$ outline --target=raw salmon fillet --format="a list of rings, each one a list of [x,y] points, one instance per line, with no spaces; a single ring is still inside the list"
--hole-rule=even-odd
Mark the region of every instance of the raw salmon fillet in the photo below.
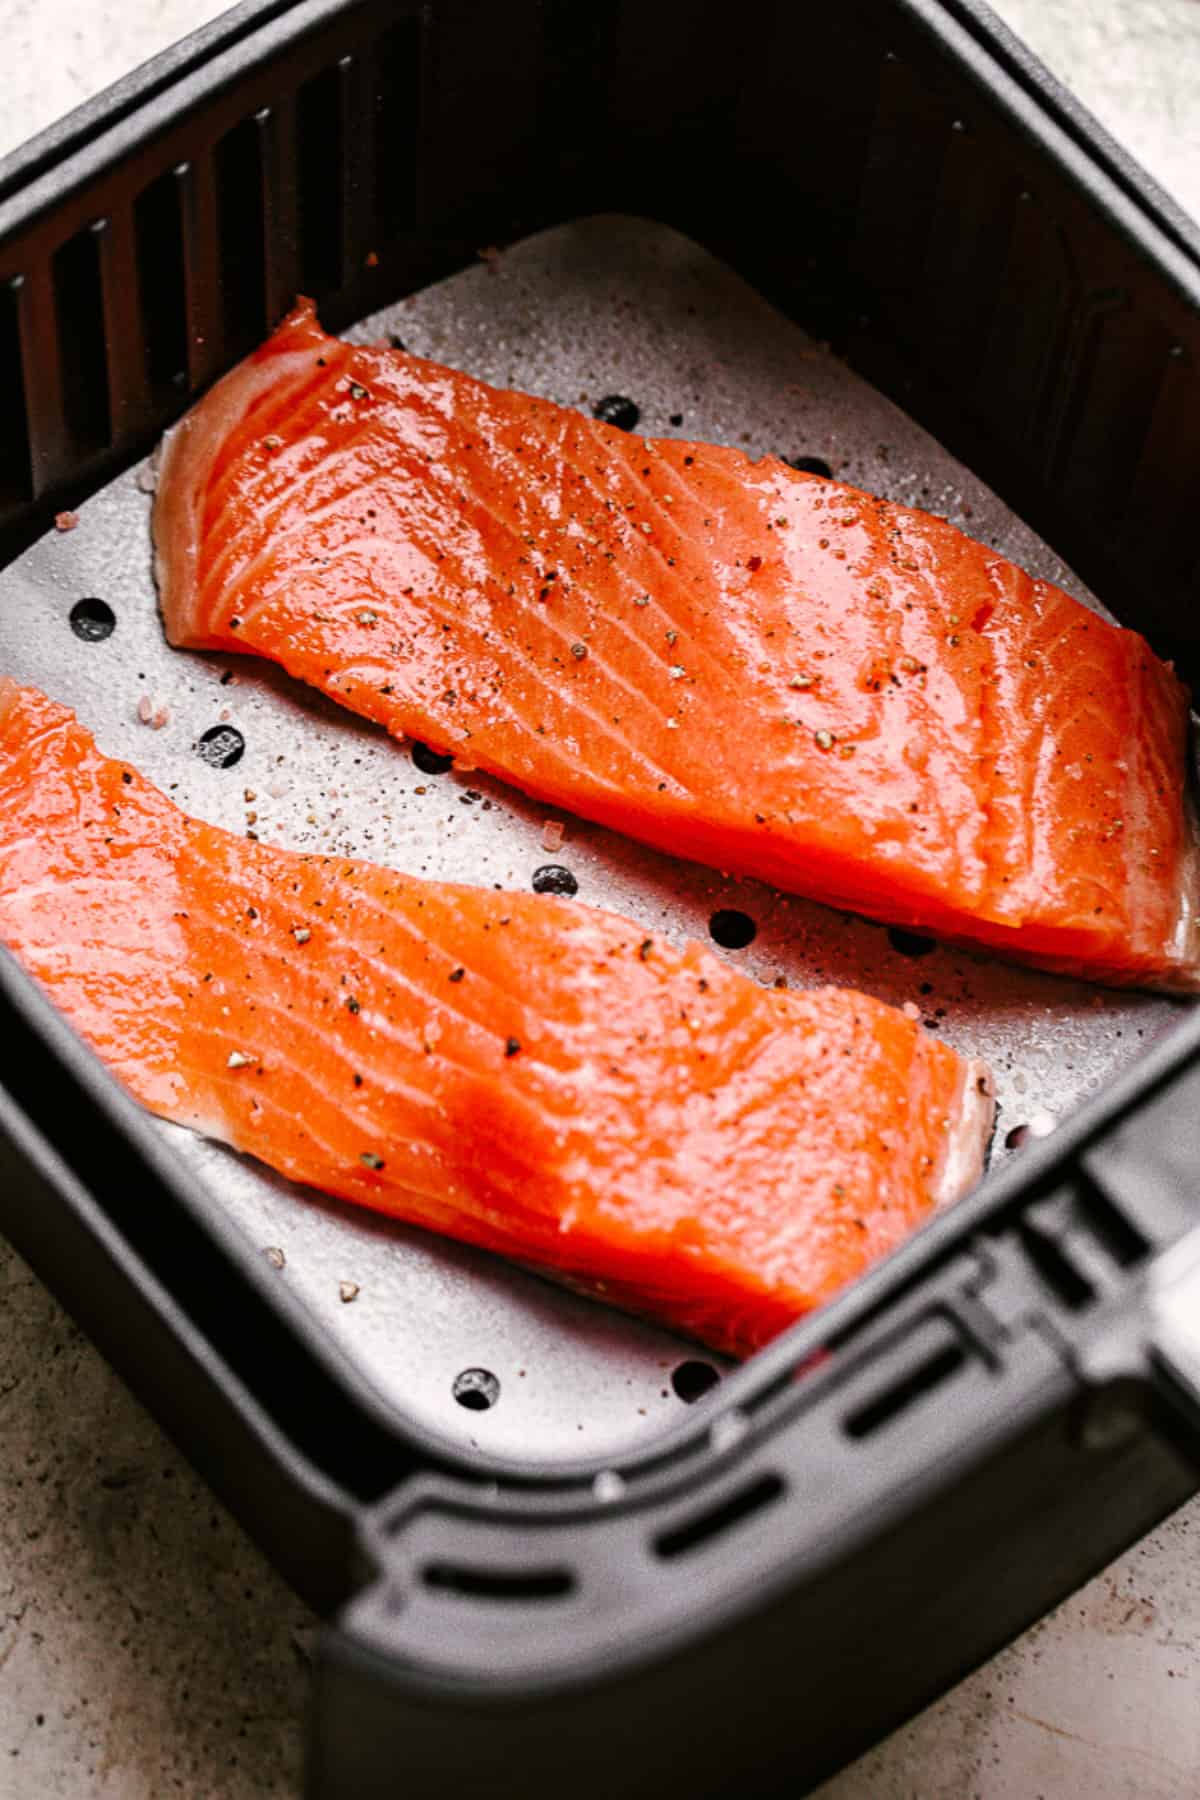
[[[192,820],[130,767],[102,756],[70,711],[6,680],[0,683],[0,938],[135,1095],[154,1112],[239,1147],[300,1182],[560,1274],[732,1353],[748,1353],[841,1287],[977,1178],[991,1118],[988,1077],[895,1010],[856,993],[768,991],[694,944],[679,950],[622,918],[551,897],[430,883],[361,862],[287,852]]]
[[[166,441],[155,510],[156,565],[166,628],[174,644],[261,654],[397,735],[409,734],[539,796],[661,848],[855,911],[1098,980],[1185,989],[1198,986],[1197,843],[1185,785],[1187,693],[1145,643],[936,518],[729,448],[633,436],[546,401],[505,391],[395,349],[353,347],[325,335],[304,301],[265,345],[217,385]]]

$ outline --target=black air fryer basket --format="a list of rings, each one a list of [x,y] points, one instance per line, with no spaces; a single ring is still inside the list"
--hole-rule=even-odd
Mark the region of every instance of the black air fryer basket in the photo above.
[[[898,1723],[1092,1574],[1193,1490],[1200,1429],[1200,1019],[1191,1011],[1113,1084],[831,1305],[726,1379],[647,1446],[619,1459],[522,1462],[455,1445],[379,1397],[212,1207],[184,1164],[8,959],[0,958],[0,1222],[295,1585],[330,1617],[319,1652],[309,1767],[313,1796],[527,1794],[689,1796],[802,1791]],[[164,427],[307,291],[333,329],[544,227],[602,212],[657,219],[693,237],[889,394],[1030,522],[1122,618],[1189,670],[1200,646],[1195,520],[1200,500],[1200,243],[1190,225],[971,0],[845,0],[838,6],[637,0],[249,0],[0,166],[0,518],[6,561],[150,447]]]

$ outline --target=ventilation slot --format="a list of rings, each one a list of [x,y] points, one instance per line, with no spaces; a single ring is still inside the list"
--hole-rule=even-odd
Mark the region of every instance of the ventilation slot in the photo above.
[[[659,1558],[672,1559],[696,1550],[712,1539],[730,1531],[780,1498],[786,1492],[786,1484],[778,1475],[772,1473],[763,1475],[722,1502],[658,1537],[653,1544]]]
[[[3,428],[0,432],[0,502],[26,502],[32,494],[27,405],[24,389],[18,310],[24,280],[19,277],[0,287],[0,390],[8,395]]]
[[[134,215],[136,252],[142,316],[144,320],[147,376],[154,399],[160,402],[168,391],[187,387],[187,323],[179,178],[173,170],[160,177],[137,198]]]
[[[284,94],[274,106],[261,108],[251,121],[259,137],[263,173],[265,322],[273,325],[293,304],[302,284],[299,280],[296,169],[296,129],[294,96]]]
[[[916,1402],[959,1371],[967,1359],[963,1350],[958,1344],[947,1344],[944,1348],[928,1357],[902,1377],[848,1416],[843,1425],[847,1435],[854,1439],[864,1439],[891,1423]]]
[[[1039,1275],[1064,1306],[1075,1312],[1096,1300],[1115,1283],[1114,1270],[1125,1270],[1139,1263],[1149,1251],[1146,1239],[1094,1181],[1083,1175],[1076,1185],[1028,1208],[1020,1226],[1020,1242]]]
[[[230,357],[239,356],[260,341],[266,327],[265,274],[262,253],[264,238],[264,213],[260,126],[250,118],[228,133],[217,146],[214,160],[221,243],[225,250],[222,267],[222,314],[225,346]]]
[[[324,72],[301,88],[296,106],[302,291],[318,297],[340,286],[344,221],[342,171],[346,151],[340,73],[335,67]]]
[[[901,62],[884,62],[879,73],[878,102],[865,164],[858,214],[858,257],[880,299],[888,295],[903,313],[916,301],[924,307],[926,288],[921,278],[951,133],[951,118],[941,100],[926,88],[920,74]],[[860,79],[870,79],[865,69]]]
[[[1024,459],[1033,478],[1047,451],[1046,382],[1063,366],[1068,347],[1070,317],[1075,291],[1075,273],[1064,238],[1051,217],[1035,199],[1024,193],[1017,201],[1004,262],[995,277],[990,303],[982,308],[976,325],[981,348],[976,366],[979,374],[968,394],[973,414],[985,420],[1001,440],[1029,446]],[[1026,302],[1030,291],[1039,294],[1036,308]]]
[[[106,448],[111,440],[111,419],[106,363],[99,249],[96,229],[88,229],[74,236],[55,253],[52,262],[53,293],[61,363],[64,422],[75,449],[86,453]]]
[[[1080,1198],[1085,1219],[1097,1239],[1114,1263],[1121,1268],[1131,1267],[1143,1260],[1149,1251],[1149,1244],[1145,1236],[1099,1187],[1090,1183],[1082,1183],[1080,1189]]]
[[[1079,306],[1077,351],[1062,402],[1060,434],[1056,457],[1056,486],[1064,508],[1092,518],[1108,543],[1121,536],[1135,477],[1151,426],[1163,369],[1172,339],[1163,324],[1138,309],[1129,293],[1120,287],[1090,292]]]
[[[1026,1224],[1021,1229],[1021,1242],[1036,1271],[1069,1310],[1078,1311],[1095,1298],[1095,1290],[1091,1282],[1068,1256],[1059,1242]]]
[[[423,1568],[422,1579],[427,1587],[461,1596],[502,1602],[541,1601],[561,1598],[573,1591],[575,1584],[572,1572],[562,1567],[505,1572],[445,1563],[434,1563]]]
[[[414,229],[417,217],[420,104],[420,68],[421,36],[418,20],[411,18],[398,22],[378,41],[376,61],[377,68],[374,190],[379,231],[384,240]]]

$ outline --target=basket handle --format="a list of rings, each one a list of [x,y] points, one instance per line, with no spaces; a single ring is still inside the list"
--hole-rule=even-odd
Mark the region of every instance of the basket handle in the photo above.
[[[1200,1225],[1157,1259],[1150,1277],[1150,1318],[1149,1349],[1151,1366],[1162,1392],[1180,1415],[1183,1423],[1200,1443]]]

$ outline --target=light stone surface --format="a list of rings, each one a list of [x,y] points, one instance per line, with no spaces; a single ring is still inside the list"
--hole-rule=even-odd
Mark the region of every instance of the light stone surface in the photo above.
[[[224,1800],[299,1793],[300,1737],[310,1619],[19,1260],[0,1246],[5,1322],[0,1401],[0,1798],[149,1800],[173,1793]],[[1200,1710],[1195,1703],[1200,1623],[1199,1509],[1186,1508],[997,1658],[822,1791],[822,1800],[1053,1800],[1171,1800],[1200,1791]],[[1200,213],[1200,5],[1194,0],[1002,0],[1000,12],[1192,214]],[[121,7],[53,0],[0,0],[0,152],[15,144],[179,35],[222,10],[207,0],[136,0]]]

